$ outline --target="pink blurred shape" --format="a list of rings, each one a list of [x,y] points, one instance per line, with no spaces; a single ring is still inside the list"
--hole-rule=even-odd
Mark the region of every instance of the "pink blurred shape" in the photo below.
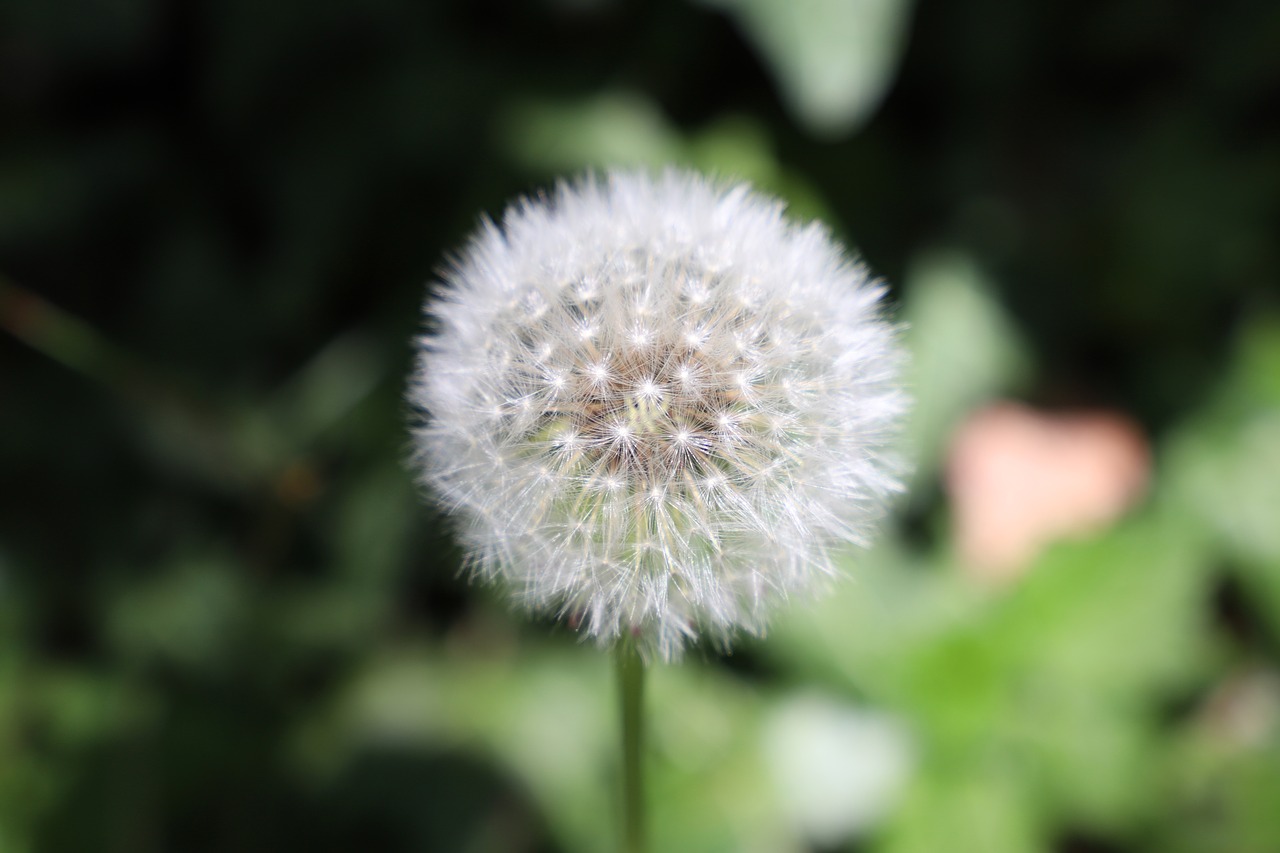
[[[1139,427],[1123,414],[1107,412],[1042,413],[1021,404],[1000,402],[977,411],[957,430],[950,448],[945,481],[953,505],[955,546],[965,567],[980,578],[998,581],[1018,577],[1047,545],[1062,538],[1088,535],[1106,528],[1141,498],[1147,486],[1151,464],[1149,446]]]

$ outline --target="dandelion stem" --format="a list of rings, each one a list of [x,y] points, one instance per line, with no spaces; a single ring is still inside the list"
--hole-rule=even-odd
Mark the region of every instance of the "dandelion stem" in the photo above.
[[[642,853],[646,850],[645,837],[645,803],[643,777],[644,711],[643,703],[645,666],[633,642],[624,636],[616,645],[616,668],[619,688],[622,758],[623,835],[622,850],[626,853]]]

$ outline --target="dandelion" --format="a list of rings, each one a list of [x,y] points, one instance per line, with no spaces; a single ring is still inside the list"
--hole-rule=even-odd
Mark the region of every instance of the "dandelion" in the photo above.
[[[605,644],[624,636],[646,658],[674,659],[695,637],[725,644],[736,631],[760,632],[781,600],[811,591],[834,572],[836,554],[847,543],[865,545],[899,481],[889,445],[907,402],[898,380],[902,357],[895,329],[882,315],[883,289],[816,224],[800,226],[784,218],[781,204],[742,185],[723,186],[692,174],[672,170],[657,179],[629,172],[559,187],[548,197],[521,201],[507,210],[500,226],[486,222],[448,274],[428,312],[435,328],[423,339],[408,399],[425,417],[413,436],[422,480],[456,516],[472,572],[505,584],[525,606],[562,615]]]

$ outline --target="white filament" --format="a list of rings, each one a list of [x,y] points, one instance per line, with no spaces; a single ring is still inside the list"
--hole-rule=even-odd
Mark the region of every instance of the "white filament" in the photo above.
[[[525,606],[567,614],[603,643],[629,633],[645,652],[670,659],[701,633],[723,642],[737,629],[760,631],[771,606],[833,572],[832,548],[844,542],[866,544],[890,494],[900,488],[887,446],[908,403],[898,381],[902,357],[894,328],[881,317],[882,289],[815,224],[800,227],[783,219],[781,204],[740,186],[721,187],[692,174],[673,171],[656,180],[631,172],[559,187],[551,198],[520,202],[477,234],[428,308],[437,329],[424,338],[408,399],[427,419],[415,430],[416,458],[425,482],[458,517],[471,568],[483,577],[505,581]]]

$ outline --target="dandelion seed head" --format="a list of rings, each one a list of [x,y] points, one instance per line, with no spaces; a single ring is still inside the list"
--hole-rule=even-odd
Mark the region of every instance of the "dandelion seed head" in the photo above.
[[[671,171],[659,178],[624,172],[559,187],[550,197],[518,203],[476,235],[427,309],[437,328],[423,340],[409,392],[410,403],[425,416],[414,431],[416,460],[424,482],[456,516],[473,572],[506,584],[525,606],[566,615],[601,642],[636,636],[644,653],[671,659],[698,636],[725,643],[736,630],[758,632],[781,600],[811,590],[834,571],[834,555],[845,542],[866,543],[900,480],[891,445],[907,402],[898,380],[902,358],[895,330],[880,313],[881,290],[818,225],[798,226],[783,217],[781,204],[741,186],[722,186],[685,172]]]

